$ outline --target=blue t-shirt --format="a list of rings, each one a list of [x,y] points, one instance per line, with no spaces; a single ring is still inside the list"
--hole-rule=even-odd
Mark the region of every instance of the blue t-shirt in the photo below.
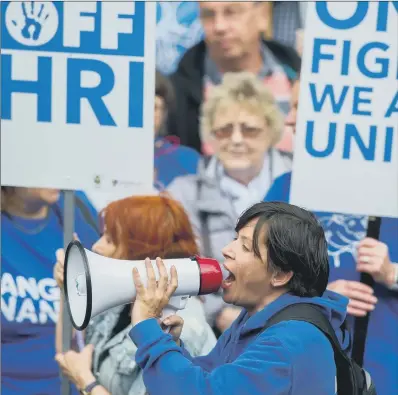
[[[62,194],[59,202],[52,206],[46,219],[34,220],[15,217],[11,219],[2,212],[1,219],[1,257],[2,261],[1,274],[1,326],[2,334],[1,367],[2,371],[1,384],[1,395],[56,395],[60,393],[60,370],[55,360],[55,326],[59,309],[60,292],[53,277],[53,268],[55,261],[55,251],[63,246],[63,199]],[[97,221],[97,214],[83,193],[77,192],[76,196],[82,204],[76,204],[75,217],[75,230],[84,246],[89,249],[99,237],[95,225]],[[93,225],[89,225],[87,220],[88,212]],[[86,210],[79,207],[85,205]]]
[[[157,173],[156,182],[157,186],[161,189],[165,189],[176,177],[191,174],[196,174],[198,163],[200,158],[200,154],[192,148],[175,144],[164,138],[157,138],[155,142],[154,165]]]
[[[364,366],[370,373],[376,385],[378,395],[390,395],[397,392],[398,384],[398,292],[391,291],[379,284],[375,284],[374,289],[375,295],[378,299],[375,310],[371,313],[369,323],[364,360]],[[360,273],[356,271],[356,261],[355,256],[357,243],[365,237],[368,218],[364,216],[336,214],[332,213],[315,213],[323,226],[328,243],[328,249],[330,260],[330,282],[340,279],[355,281],[360,281]],[[382,218],[379,240],[388,246],[391,261],[398,262],[398,218]],[[289,202],[291,173],[287,173],[276,179],[264,200]],[[353,323],[352,316],[349,323]]]

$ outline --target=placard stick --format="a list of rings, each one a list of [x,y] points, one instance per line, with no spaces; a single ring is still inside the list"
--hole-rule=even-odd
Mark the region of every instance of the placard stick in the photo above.
[[[64,190],[64,211],[63,215],[64,221],[63,220],[64,232],[64,247],[65,251],[69,243],[73,240],[74,230],[74,223],[75,201],[75,195],[74,191],[68,191]],[[64,297],[63,311],[62,334],[62,345],[63,353],[71,349],[72,341],[72,333],[73,327],[69,315],[67,312],[66,298]],[[61,388],[61,395],[71,395],[71,383],[66,376],[62,375]]]
[[[363,366],[363,364],[365,349],[366,339],[370,315],[370,311],[366,316],[362,317],[356,317],[354,325],[354,333],[352,354],[352,358],[361,366]],[[367,232],[366,236],[377,240],[379,239],[381,222],[381,217],[374,217],[372,216],[368,218]],[[374,286],[374,279],[370,274],[366,273],[361,273],[360,281],[365,284],[373,288]]]

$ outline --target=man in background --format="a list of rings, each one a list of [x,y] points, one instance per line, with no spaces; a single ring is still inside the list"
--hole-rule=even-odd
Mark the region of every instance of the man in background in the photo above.
[[[177,70],[172,77],[176,93],[176,111],[170,115],[168,133],[179,137],[182,144],[189,146],[200,152],[210,153],[202,144],[199,131],[199,109],[207,91],[214,85],[218,85],[222,80],[224,73],[229,72],[249,71],[256,74],[270,88],[283,112],[288,113],[291,88],[291,82],[295,77],[301,66],[300,58],[293,48],[272,40],[263,40],[262,36],[267,22],[264,2],[229,2],[200,2],[200,17],[206,38],[188,51],[181,60]]]

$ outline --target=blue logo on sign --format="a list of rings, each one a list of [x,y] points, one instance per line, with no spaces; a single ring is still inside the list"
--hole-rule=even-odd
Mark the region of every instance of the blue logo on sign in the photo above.
[[[61,93],[53,91],[53,81],[56,80],[58,71],[54,65],[55,55],[63,53],[73,55],[66,58],[66,118],[64,122],[78,125],[81,121],[81,101],[88,102],[100,125],[109,126],[117,126],[117,121],[103,99],[112,92],[119,77],[128,88],[129,92],[121,100],[129,106],[128,127],[143,127],[143,92],[145,37],[145,2],[50,2],[30,1],[28,2],[1,2],[1,46],[4,52],[1,56],[2,65],[1,72],[2,93],[1,112],[2,119],[12,119],[12,95],[16,93],[32,94],[37,96],[37,122],[52,122],[54,116],[52,112],[53,97]],[[22,78],[12,70],[21,63],[21,57],[27,51],[40,51],[39,57],[30,59],[37,62],[37,79]],[[116,74],[112,66],[114,57],[135,57],[126,61],[126,75]],[[87,84],[87,74],[90,74],[90,81],[96,80],[98,84]],[[78,54],[85,54],[84,58],[80,58]]]
[[[145,2],[128,2],[124,3],[106,2],[1,2],[1,47],[5,49],[76,53],[131,56],[144,57],[145,7]],[[116,8],[120,9],[119,13],[114,13]]]
[[[58,12],[55,6],[51,2],[43,3],[37,3],[33,2],[15,2],[8,5],[5,15],[5,21],[8,32],[13,39],[22,45],[31,46],[38,46],[48,43],[56,34],[59,22]]]

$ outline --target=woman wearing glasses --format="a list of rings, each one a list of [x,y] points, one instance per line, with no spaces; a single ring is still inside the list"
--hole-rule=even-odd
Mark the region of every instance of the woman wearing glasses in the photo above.
[[[281,138],[283,131],[283,116],[272,94],[254,74],[248,72],[226,73],[221,84],[212,88],[209,92],[202,108],[201,125],[201,137],[204,142],[210,145],[214,153],[213,157],[201,159],[197,174],[178,177],[169,186],[168,190],[172,196],[183,204],[200,239],[201,252],[207,256],[212,256],[222,261],[219,251],[233,237],[237,218],[247,208],[256,202],[264,200],[274,180],[291,169],[291,154],[284,153],[274,148]],[[210,324],[222,332],[236,317],[238,312],[231,307],[226,308],[218,294],[206,297],[207,316]]]

